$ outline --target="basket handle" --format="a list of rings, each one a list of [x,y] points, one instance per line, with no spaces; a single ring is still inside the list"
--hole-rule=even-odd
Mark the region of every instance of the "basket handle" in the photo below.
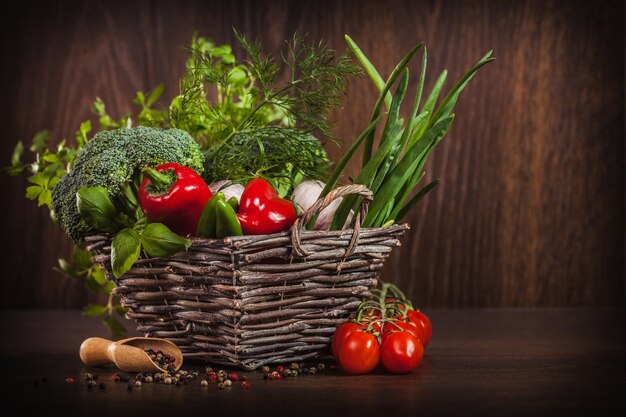
[[[302,230],[309,220],[329,206],[334,200],[348,195],[357,194],[361,196],[361,203],[354,222],[354,227],[351,240],[346,250],[344,257],[348,257],[353,251],[356,245],[362,221],[365,217],[368,211],[369,205],[373,198],[373,193],[365,185],[359,184],[350,184],[352,185],[341,186],[336,188],[331,191],[323,198],[318,199],[302,216],[295,221],[291,228],[292,244],[293,250],[296,255],[300,257],[308,256],[310,253],[303,249],[301,243],[301,234]]]

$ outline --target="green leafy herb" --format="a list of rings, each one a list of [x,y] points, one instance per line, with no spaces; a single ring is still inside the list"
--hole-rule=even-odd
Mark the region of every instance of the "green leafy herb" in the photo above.
[[[121,277],[124,273],[128,271],[139,258],[141,250],[141,239],[139,233],[135,230],[131,228],[125,228],[116,234],[112,241],[111,252],[111,261],[113,274],[117,278]]]
[[[173,232],[166,226],[160,223],[152,223],[147,225],[141,234],[141,244],[148,255],[154,257],[161,257],[168,256],[187,249],[191,246],[191,240],[179,236]]]
[[[77,205],[79,214],[88,225],[98,230],[107,230],[114,221],[117,211],[109,196],[108,191],[103,187],[83,187],[76,193]]]
[[[380,91],[380,95],[375,105],[371,118],[372,122],[380,119],[381,107],[384,101],[389,110],[383,131],[376,151],[372,154],[375,134],[375,130],[370,125],[356,142],[359,144],[364,143],[362,170],[355,179],[355,183],[364,184],[375,194],[367,215],[363,221],[363,227],[381,227],[402,219],[412,207],[437,185],[436,181],[424,187],[412,198],[407,202],[411,193],[424,175],[422,170],[430,154],[446,134],[454,118],[452,111],[460,93],[480,68],[493,60],[490,52],[481,58],[461,79],[450,91],[435,110],[435,106],[446,77],[445,70],[439,77],[420,112],[420,105],[423,89],[427,60],[426,48],[421,43],[411,50],[394,69],[387,81],[384,85],[379,73],[352,39],[346,37],[349,47],[360,61]],[[400,108],[405,96],[409,77],[407,67],[412,58],[421,49],[423,49],[421,70],[412,110],[406,121],[400,117]],[[358,203],[357,197],[350,196],[345,198],[335,212],[331,228],[336,229],[341,228],[352,211],[356,210]],[[347,161],[342,160],[331,176],[333,183],[339,178]],[[390,97],[390,88],[400,79],[394,95]],[[322,192],[322,196],[331,190],[327,187]]]
[[[281,197],[288,195],[302,178],[325,180],[327,176],[327,171],[330,166],[330,161],[323,147],[315,137],[299,129],[293,128],[282,128],[269,126],[264,128],[252,129],[236,134],[208,155],[205,176],[207,182],[211,183],[218,180],[231,180],[244,183],[250,178],[262,177],[269,181],[278,191]]]

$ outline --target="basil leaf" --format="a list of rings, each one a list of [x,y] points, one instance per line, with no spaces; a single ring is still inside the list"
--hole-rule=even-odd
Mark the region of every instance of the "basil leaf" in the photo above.
[[[90,317],[97,317],[102,315],[106,313],[107,311],[107,307],[102,305],[95,304],[91,304],[87,306],[83,312],[83,315]]]
[[[120,277],[132,267],[134,263],[140,256],[141,242],[139,234],[133,229],[129,228],[126,228],[119,231],[112,241],[111,260],[113,273],[116,278]]]
[[[160,257],[169,256],[186,249],[191,246],[191,240],[182,237],[174,233],[166,226],[160,223],[151,223],[146,226],[141,236],[141,242],[146,253],[153,257]]]
[[[113,220],[117,214],[117,210],[111,200],[106,189],[102,187],[82,187],[76,194],[77,204],[78,210],[83,220],[90,226],[98,230],[106,230],[112,224]]]

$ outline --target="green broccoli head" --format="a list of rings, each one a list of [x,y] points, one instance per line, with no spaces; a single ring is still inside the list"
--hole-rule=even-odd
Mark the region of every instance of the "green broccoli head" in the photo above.
[[[98,132],[79,153],[70,172],[57,183],[52,194],[52,206],[59,224],[75,242],[80,242],[86,236],[95,232],[81,219],[76,203],[76,192],[82,187],[100,186],[107,189],[112,199],[119,195],[123,186],[131,181],[136,171],[147,166],[154,167],[167,162],[174,162],[189,167],[202,175],[204,161],[204,157],[196,141],[185,132],[179,129],[161,130],[145,127],[138,127]]]

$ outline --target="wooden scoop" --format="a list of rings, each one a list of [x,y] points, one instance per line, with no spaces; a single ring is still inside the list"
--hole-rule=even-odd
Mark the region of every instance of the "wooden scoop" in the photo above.
[[[151,349],[155,351],[160,351],[175,358],[174,363],[176,371],[181,367],[183,360],[183,356],[181,350],[173,343],[165,339],[141,337],[137,337],[125,339],[115,342],[101,338],[93,337],[85,340],[80,347],[80,357],[84,364],[90,366],[98,366],[113,363],[122,371],[131,372],[166,372],[167,370],[160,367],[153,361],[144,350]]]

